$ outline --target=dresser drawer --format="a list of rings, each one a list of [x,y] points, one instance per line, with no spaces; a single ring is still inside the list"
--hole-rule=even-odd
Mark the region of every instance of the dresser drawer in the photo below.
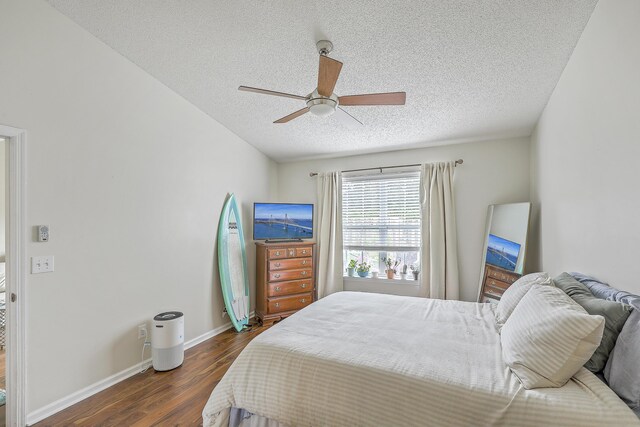
[[[500,281],[506,282],[510,284],[515,282],[519,277],[519,275],[515,274],[509,274],[492,268],[488,268],[488,271],[487,276],[491,277],[492,278],[497,279]]]
[[[501,291],[502,292],[506,291],[511,285],[513,283],[502,282],[504,281],[494,279],[489,277],[488,276],[485,282],[485,289],[490,288],[492,288],[497,292]]]
[[[280,281],[311,278],[312,274],[312,268],[304,268],[300,269],[278,271],[278,270],[269,272],[269,282]]]
[[[271,249],[268,249],[268,259],[275,259],[292,258],[296,257],[296,248],[275,248]]]
[[[269,261],[269,271],[282,270],[308,268],[312,266],[312,258],[291,258],[293,259],[288,259]]]
[[[504,291],[501,291],[495,288],[492,288],[486,287],[483,293],[484,298],[488,298],[496,300],[500,300],[502,295]]]
[[[268,249],[268,258],[271,259],[278,259],[287,258],[288,256],[288,250],[285,248],[275,248],[273,249]]]
[[[306,279],[304,280],[298,280],[282,282],[269,283],[267,293],[269,297],[273,297],[308,292],[310,292],[313,288],[311,279]]]
[[[312,247],[303,247],[301,248],[297,248],[295,249],[297,258],[298,257],[311,257],[313,253],[313,251]]]
[[[306,294],[301,294],[293,296],[273,298],[268,298],[268,312],[271,313],[283,312],[302,309],[313,302],[313,298],[311,293]]]

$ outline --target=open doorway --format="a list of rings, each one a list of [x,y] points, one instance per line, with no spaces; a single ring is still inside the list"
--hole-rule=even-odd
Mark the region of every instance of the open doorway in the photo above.
[[[27,226],[24,219],[25,209],[25,168],[24,170],[26,134],[23,130],[0,124],[0,345],[0,425],[25,425],[25,380],[26,376],[25,327],[25,285],[27,264],[25,251],[26,247]]]
[[[0,136],[0,426],[6,426],[6,346],[7,342],[6,337],[6,323],[7,319],[6,312],[6,254],[5,237],[6,215],[6,187],[7,183],[6,174],[6,141],[4,137]]]

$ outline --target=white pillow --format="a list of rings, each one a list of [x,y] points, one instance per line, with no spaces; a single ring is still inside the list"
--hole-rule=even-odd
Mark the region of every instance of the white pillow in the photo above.
[[[533,285],[514,310],[502,329],[501,338],[503,359],[526,389],[545,387],[561,387],[587,362],[600,343],[605,323],[603,316],[591,316],[559,288],[548,286]]]
[[[554,286],[553,281],[547,273],[541,272],[539,273],[534,273],[523,276],[513,283],[503,294],[496,308],[496,321],[499,329],[507,320],[519,302],[530,289],[534,285],[543,285]]]

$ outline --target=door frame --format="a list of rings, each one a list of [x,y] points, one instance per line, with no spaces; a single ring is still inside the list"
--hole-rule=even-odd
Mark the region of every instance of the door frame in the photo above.
[[[0,136],[7,138],[6,142],[7,164],[6,184],[8,208],[6,218],[6,294],[6,324],[5,328],[6,340],[6,421],[8,426],[26,426],[26,361],[27,357],[26,346],[26,276],[28,263],[26,256],[27,235],[26,214],[26,130],[0,125]],[[10,297],[16,295],[15,301]]]

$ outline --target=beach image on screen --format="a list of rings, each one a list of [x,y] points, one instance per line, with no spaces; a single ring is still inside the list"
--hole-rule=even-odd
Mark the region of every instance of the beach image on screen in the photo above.
[[[486,258],[486,263],[511,271],[515,271],[516,266],[521,246],[520,244],[513,242],[491,234],[489,235]]]
[[[254,207],[254,240],[273,239],[307,239],[313,237],[313,205],[309,204],[278,204],[256,203]]]

